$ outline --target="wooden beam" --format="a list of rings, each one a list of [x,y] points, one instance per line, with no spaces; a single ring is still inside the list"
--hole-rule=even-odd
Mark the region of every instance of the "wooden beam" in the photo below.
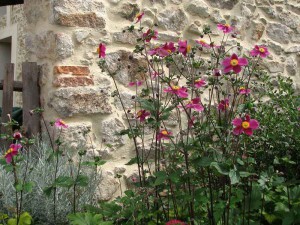
[[[0,0],[0,6],[14,5],[19,4],[23,4],[24,2],[24,0]]]
[[[3,90],[2,109],[2,115],[1,117],[2,123],[6,123],[11,120],[10,119],[8,116],[8,113],[11,117],[12,113],[13,103],[13,91],[14,71],[14,64],[7,64],[5,70],[5,76],[3,82]],[[1,133],[5,133],[7,134],[12,132],[12,131],[11,127],[7,128],[3,126],[1,128]]]
[[[23,126],[25,133],[27,137],[31,137],[39,134],[41,130],[40,125],[40,114],[32,114],[31,111],[35,109],[40,107],[40,95],[39,80],[41,73],[41,67],[37,65],[37,63],[30,62],[26,62],[22,64],[22,71],[23,93]]]
[[[22,92],[23,86],[23,85],[22,81],[13,81],[13,91],[20,92]],[[3,89],[4,84],[3,86],[3,80],[1,80],[0,83],[0,90],[4,90]]]

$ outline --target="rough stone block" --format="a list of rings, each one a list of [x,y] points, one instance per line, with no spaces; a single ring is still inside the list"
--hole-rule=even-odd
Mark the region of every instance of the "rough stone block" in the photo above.
[[[90,74],[90,72],[89,67],[85,66],[55,66],[54,69],[54,74],[68,74],[75,75],[86,76]]]
[[[53,81],[53,85],[56,87],[70,87],[87,86],[94,85],[94,82],[92,78],[91,77],[83,76],[75,76],[71,77],[58,77]]]

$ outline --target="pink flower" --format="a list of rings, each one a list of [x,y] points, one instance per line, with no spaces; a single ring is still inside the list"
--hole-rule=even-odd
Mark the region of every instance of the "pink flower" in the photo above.
[[[186,98],[188,97],[187,88],[183,87],[176,86],[172,86],[170,87],[169,87],[165,89],[164,88],[164,92],[175,94],[179,97],[182,98]]]
[[[191,46],[187,44],[187,41],[179,41],[178,44],[178,51],[184,55],[184,56],[191,51]]]
[[[166,130],[161,130],[157,136],[157,137],[159,140],[164,139],[165,140],[169,140],[171,135],[172,135],[172,132],[170,132]]]
[[[226,99],[220,101],[219,106],[218,104],[218,109],[222,111],[224,111],[228,109],[229,105],[229,99],[226,98]]]
[[[20,144],[11,144],[9,149],[6,152],[4,156],[6,158],[6,162],[9,164],[11,163],[13,156],[17,155],[20,148],[22,148],[22,145]]]
[[[261,46],[255,45],[254,49],[250,51],[250,55],[254,57],[259,56],[262,58],[263,58],[267,57],[270,53],[268,51],[267,47],[266,47],[262,45]]]
[[[244,119],[243,120],[240,118],[235,118],[232,122],[232,123],[235,127],[232,134],[239,135],[243,133],[244,133],[249,136],[252,136],[253,134],[253,130],[254,130],[258,129],[259,125],[259,123],[257,120],[253,119],[251,119],[249,115],[246,115]]]
[[[20,132],[16,132],[13,134],[13,138],[16,140],[18,140],[22,138],[22,134]]]
[[[143,16],[144,16],[144,12],[141,12],[137,14],[135,18],[136,19],[136,23],[140,22]]]
[[[193,127],[194,126],[194,122],[196,119],[195,115],[194,117],[193,115],[189,121],[188,120],[188,125],[189,127]]]
[[[148,29],[147,32],[143,33],[143,38],[146,42],[150,42],[152,38],[153,39],[156,40],[158,37],[158,32],[155,30]]]
[[[198,97],[193,99],[184,107],[188,108],[193,109],[199,112],[203,111],[204,109],[203,105],[200,103],[200,98]]]
[[[233,27],[228,24],[218,24],[217,27],[219,30],[223,31],[223,33],[230,33],[233,29]]]
[[[130,87],[135,86],[141,86],[143,82],[141,81],[138,81],[134,82],[129,82],[128,86]]]
[[[298,107],[297,110],[300,111],[300,107]]]
[[[58,120],[57,118],[54,125],[56,126],[54,127],[61,128],[68,128],[68,126],[63,120],[58,118]]]
[[[245,66],[248,65],[248,60],[245,58],[237,58],[239,57],[235,54],[234,54],[230,57],[228,57],[223,60],[222,64],[224,68],[224,73],[227,73],[231,71],[232,69],[235,73],[239,73],[241,70],[242,69],[241,66]]]
[[[244,88],[246,87],[240,87],[239,90],[239,94],[243,94],[247,95],[250,94],[251,90],[249,89]]]
[[[205,40],[201,39],[202,40],[197,41],[199,40],[196,40],[196,43],[200,44],[201,46],[207,48],[211,48],[211,45],[206,42]]]
[[[179,220],[175,219],[169,221],[165,224],[168,225],[187,225],[185,223]]]
[[[200,88],[206,86],[207,84],[208,83],[204,80],[202,79],[198,79],[194,81],[194,85],[196,88]]]
[[[106,46],[104,44],[100,43],[98,48],[97,51],[98,55],[99,53],[99,58],[105,58],[106,52]]]
[[[216,68],[213,70],[213,75],[219,77],[217,76],[221,76],[222,75],[222,71],[220,69]]]
[[[137,112],[137,118],[141,121],[139,122],[144,122],[146,118],[146,117],[150,115],[150,113],[145,110],[141,110]]]
[[[176,51],[176,48],[174,47],[174,43],[172,42],[168,43],[163,44],[165,45],[160,46],[148,51],[148,54],[152,56],[153,55],[157,55],[161,57],[165,57]]]

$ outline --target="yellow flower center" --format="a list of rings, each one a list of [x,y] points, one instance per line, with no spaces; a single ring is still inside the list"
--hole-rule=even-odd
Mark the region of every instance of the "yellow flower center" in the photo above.
[[[262,53],[266,52],[265,51],[265,49],[263,48],[259,48],[259,51]]]
[[[206,41],[202,40],[198,41],[203,44],[207,44]]]
[[[187,45],[187,52],[188,54],[191,50],[191,46],[189,45]]]
[[[240,90],[245,90],[245,87],[241,86],[243,87],[240,87]]]
[[[231,66],[237,66],[238,64],[238,60],[236,59],[232,59],[230,62]]]
[[[139,116],[143,115],[142,114],[142,111],[140,111],[136,114]]]
[[[10,148],[6,151],[5,156],[13,152],[13,148]]]
[[[231,26],[228,24],[223,25],[228,28]]]
[[[138,13],[135,18],[137,18],[141,16],[141,13]]]
[[[172,86],[172,90],[175,90],[176,91],[180,89],[180,87],[178,86]]]
[[[246,129],[250,127],[250,126],[249,122],[245,121],[243,122],[242,123],[242,127]]]
[[[162,129],[161,134],[166,135],[168,135],[169,134],[167,130],[163,130]]]
[[[97,52],[99,55],[100,51],[100,48],[97,48]]]

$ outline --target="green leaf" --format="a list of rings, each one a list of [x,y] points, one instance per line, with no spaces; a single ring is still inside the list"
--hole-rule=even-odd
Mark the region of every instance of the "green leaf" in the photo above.
[[[23,190],[23,185],[21,183],[17,183],[15,186],[16,191],[19,192]]]
[[[76,180],[76,185],[79,186],[83,187],[88,186],[89,178],[87,176],[83,175],[78,175],[77,179]]]
[[[200,158],[196,160],[195,159],[195,164],[196,162],[197,166],[202,167],[206,167],[210,166],[213,161],[213,159],[209,157],[202,157]]]
[[[111,222],[104,222],[102,216],[103,215],[97,214],[93,214],[89,212],[85,213],[82,213],[70,214],[67,216],[70,222],[70,224],[75,225],[98,225],[100,224],[107,225],[114,224]]]
[[[129,159],[131,160],[124,165],[132,165],[137,163],[137,157],[133,157],[135,158]]]
[[[210,166],[215,168],[220,174],[227,175],[229,174],[229,172],[225,166],[217,162],[212,162],[210,165]]]
[[[231,169],[229,173],[230,180],[232,185],[235,184],[239,183],[240,177],[240,176],[238,172],[239,171],[237,171],[233,169]]]
[[[51,187],[47,187],[43,189],[44,194],[48,197],[50,196],[52,191],[54,188],[53,186],[49,186]]]
[[[32,182],[29,182],[25,183],[23,188],[24,188],[25,191],[29,193],[30,191],[31,193],[33,186],[34,188],[34,183]]]
[[[69,188],[74,185],[74,181],[71,177],[65,176],[60,176],[54,181],[54,185],[57,186],[61,187],[65,187]]]
[[[165,171],[159,171],[155,173],[156,179],[154,183],[155,186],[158,186],[162,184],[166,181],[167,177],[167,175]]]

